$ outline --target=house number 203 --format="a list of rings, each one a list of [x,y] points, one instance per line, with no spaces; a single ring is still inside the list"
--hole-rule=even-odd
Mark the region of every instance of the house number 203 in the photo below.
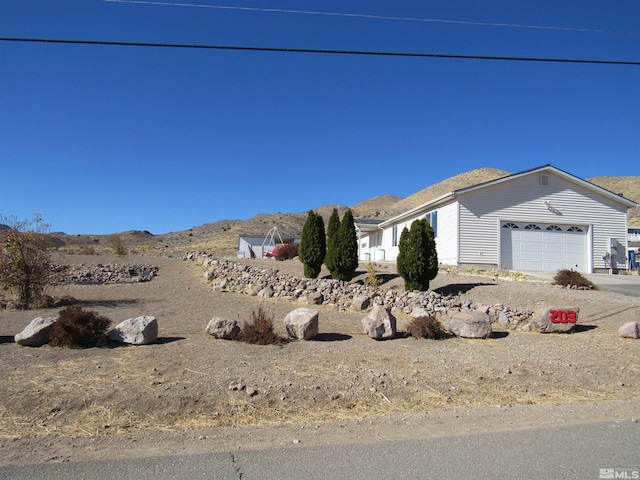
[[[576,311],[571,310],[549,310],[550,318],[550,322],[555,323],[576,323],[577,319]]]

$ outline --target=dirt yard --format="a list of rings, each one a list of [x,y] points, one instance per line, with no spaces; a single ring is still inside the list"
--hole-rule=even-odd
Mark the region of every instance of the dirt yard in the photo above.
[[[153,345],[79,349],[17,347],[12,338],[37,316],[55,316],[58,309],[24,311],[0,310],[0,464],[37,462],[198,451],[333,441],[364,441],[396,437],[409,431],[434,434],[527,426],[606,417],[640,418],[640,341],[618,338],[617,330],[625,321],[640,320],[640,299],[604,292],[559,289],[543,281],[518,282],[474,276],[440,274],[430,287],[489,305],[500,303],[515,309],[530,310],[549,305],[580,307],[579,325],[573,334],[542,334],[497,328],[490,340],[445,339],[440,341],[403,338],[377,342],[364,335],[360,321],[365,314],[320,306],[320,335],[313,341],[294,341],[281,346],[260,346],[215,339],[203,331],[214,315],[245,321],[261,306],[274,317],[276,330],[284,336],[283,318],[298,304],[231,293],[214,292],[203,276],[203,267],[183,259],[151,257],[66,256],[55,260],[68,263],[121,263],[158,265],[158,277],[147,283],[60,286],[49,292],[55,296],[71,295],[84,307],[109,317],[114,325],[127,318],[150,314],[158,318],[160,339]],[[301,275],[303,266],[295,260],[286,262],[263,262],[266,266]],[[379,272],[388,280],[382,288],[403,288],[391,266],[379,266]],[[228,388],[235,381],[258,390],[256,395]],[[398,315],[398,331],[406,328],[409,318]],[[366,277],[362,266],[359,279]]]

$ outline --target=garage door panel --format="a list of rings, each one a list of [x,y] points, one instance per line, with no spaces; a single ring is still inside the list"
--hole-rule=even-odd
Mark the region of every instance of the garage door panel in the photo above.
[[[537,241],[536,242],[532,241],[520,241],[522,242],[518,242],[518,249],[528,251],[536,251],[541,252],[544,250],[544,246],[543,242]]]
[[[510,228],[501,228],[501,260],[502,268],[529,271],[554,271],[565,268],[569,268],[583,272],[587,272],[587,244],[586,227],[581,232],[567,231],[570,226],[550,226],[538,224],[539,229],[530,229],[531,224],[516,224],[509,222]]]

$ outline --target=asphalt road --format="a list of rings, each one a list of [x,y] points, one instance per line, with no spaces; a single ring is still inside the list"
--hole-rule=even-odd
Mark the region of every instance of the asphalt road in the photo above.
[[[300,445],[284,448],[248,451],[220,452],[203,455],[181,456],[73,463],[44,464],[0,467],[0,479],[98,479],[222,479],[227,480],[280,479],[284,480],[323,479],[373,480],[380,479],[579,479],[619,478],[628,479],[640,478],[640,424],[629,421],[584,424],[558,427],[401,441],[306,447]]]

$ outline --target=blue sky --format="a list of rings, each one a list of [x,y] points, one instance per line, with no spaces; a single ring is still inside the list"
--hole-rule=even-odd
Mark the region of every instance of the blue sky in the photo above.
[[[0,42],[0,214],[26,218],[40,212],[55,232],[99,234],[136,229],[161,234],[224,219],[247,219],[258,213],[296,213],[327,204],[352,205],[380,194],[407,196],[443,179],[475,168],[492,167],[517,172],[549,163],[581,177],[640,174],[640,65],[632,66],[266,52],[4,42]],[[0,37],[35,38],[476,55],[640,61],[640,1],[441,1],[189,0],[189,6],[83,0],[1,0]],[[470,24],[265,11],[259,9],[295,10],[465,22]],[[563,29],[486,25],[481,23],[558,27]],[[248,7],[256,10],[217,8],[211,6]]]

